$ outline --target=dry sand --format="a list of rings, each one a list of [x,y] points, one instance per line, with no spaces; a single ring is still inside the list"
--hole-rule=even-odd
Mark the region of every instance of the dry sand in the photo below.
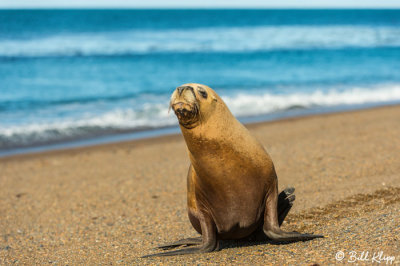
[[[369,263],[378,252],[383,252],[380,258],[395,257],[396,263],[400,263],[400,105],[360,111],[315,116],[249,125],[250,130],[263,144],[275,162],[281,189],[288,185],[296,187],[296,203],[282,227],[286,230],[293,230],[323,234],[327,238],[310,241],[276,245],[269,243],[228,241],[222,242],[220,252],[172,257],[143,259],[139,257],[154,252],[154,246],[182,238],[196,235],[189,222],[186,213],[186,174],[189,163],[184,142],[180,135],[92,147],[30,155],[23,155],[0,159],[0,264],[44,264],[49,263],[64,264],[214,264],[283,264],[328,264],[337,263],[335,256],[338,251],[342,251],[344,256],[342,263],[350,263],[352,253],[360,257],[364,251],[364,262]]]

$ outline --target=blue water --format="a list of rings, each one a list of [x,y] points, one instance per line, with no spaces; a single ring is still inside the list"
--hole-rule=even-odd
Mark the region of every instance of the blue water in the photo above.
[[[400,103],[400,10],[0,10],[0,151],[49,143],[91,138],[178,125],[175,116],[167,113],[169,97],[175,87],[188,82],[208,84],[222,96],[234,114],[240,118],[267,116],[286,116],[296,110],[313,110],[319,112],[393,103]]]

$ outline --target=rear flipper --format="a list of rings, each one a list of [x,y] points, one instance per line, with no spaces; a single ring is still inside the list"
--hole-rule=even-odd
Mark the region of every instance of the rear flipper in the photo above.
[[[294,191],[296,190],[292,187],[288,187],[281,192],[278,197],[278,221],[280,227],[293,205],[295,198]]]
[[[316,238],[323,238],[323,235],[303,234],[296,232],[286,232],[280,229],[280,226],[293,204],[294,198],[294,188],[288,188],[281,192],[278,197],[277,192],[277,186],[269,196],[266,201],[264,219],[263,231],[266,236],[271,240],[280,242],[281,241],[305,241],[310,240]]]

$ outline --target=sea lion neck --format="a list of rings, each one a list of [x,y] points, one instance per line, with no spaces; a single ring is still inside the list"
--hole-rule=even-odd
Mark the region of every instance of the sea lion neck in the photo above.
[[[214,145],[221,139],[225,139],[225,141],[230,141],[231,137],[230,136],[236,132],[239,125],[237,125],[236,120],[228,114],[219,114],[218,117],[211,116],[205,121],[200,119],[198,125],[192,128],[186,128],[180,124],[181,131],[183,135],[188,148],[191,153],[196,154],[201,154],[209,152],[209,149],[215,148]],[[226,116],[231,119],[221,119],[222,116]],[[223,121],[230,121],[229,123]]]

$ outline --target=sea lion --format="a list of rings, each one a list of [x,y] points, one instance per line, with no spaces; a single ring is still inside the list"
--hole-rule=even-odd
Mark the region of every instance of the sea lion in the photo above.
[[[180,128],[184,137],[191,163],[187,178],[187,199],[189,220],[195,229],[203,237],[183,239],[173,243],[158,247],[165,250],[181,246],[187,246],[181,249],[144,256],[165,256],[185,254],[210,252],[218,249],[218,240],[227,239],[242,239],[253,235],[257,235],[275,241],[303,241],[323,237],[322,235],[304,234],[296,232],[285,232],[279,228],[294,202],[294,188],[288,188],[278,195],[278,184],[277,177],[272,160],[263,147],[232,114],[222,99],[212,89],[205,85],[190,83],[176,88],[171,97],[170,105],[179,120]]]

